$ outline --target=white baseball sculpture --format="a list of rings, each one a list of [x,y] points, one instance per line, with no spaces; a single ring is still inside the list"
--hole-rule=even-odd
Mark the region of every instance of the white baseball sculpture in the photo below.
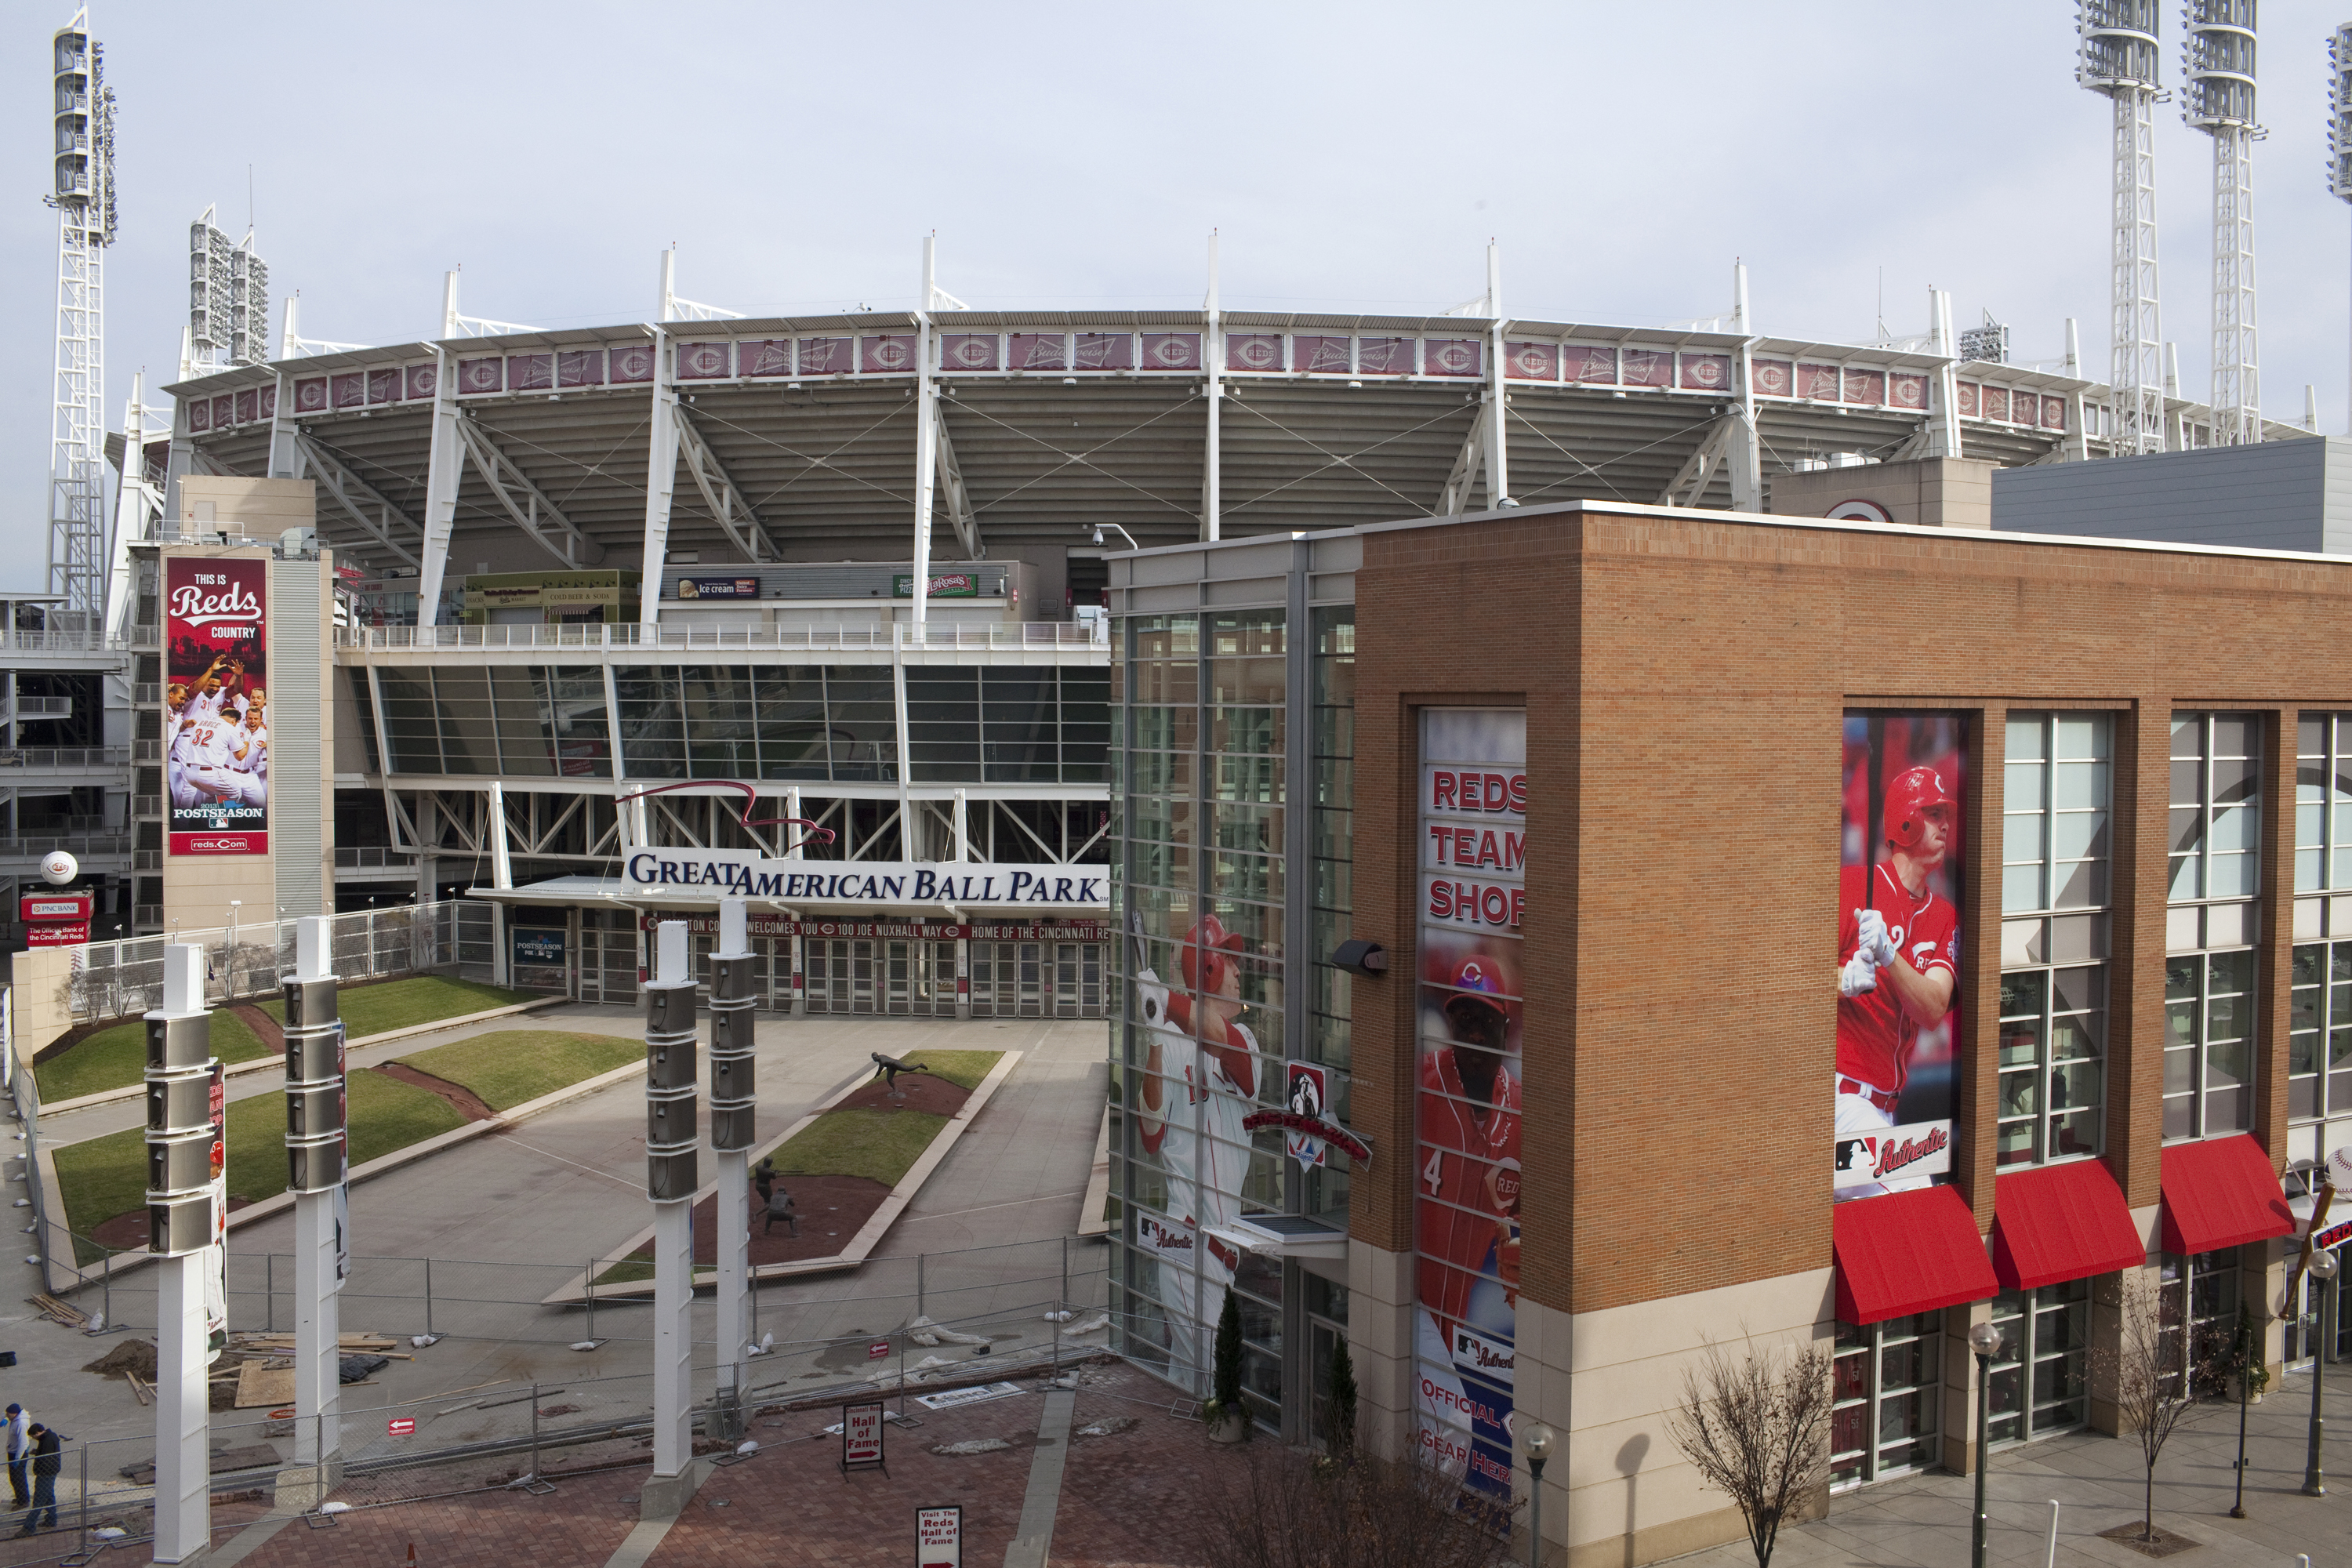
[[[79,870],[78,860],[69,853],[60,849],[48,853],[41,862],[41,875],[49,885],[62,887],[74,879]]]

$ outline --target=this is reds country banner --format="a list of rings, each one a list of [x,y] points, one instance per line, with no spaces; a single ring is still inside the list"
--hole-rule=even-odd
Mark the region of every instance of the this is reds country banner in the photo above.
[[[164,722],[168,850],[171,855],[262,855],[268,849],[267,688],[267,559],[173,557],[165,559],[164,627],[165,652]]]

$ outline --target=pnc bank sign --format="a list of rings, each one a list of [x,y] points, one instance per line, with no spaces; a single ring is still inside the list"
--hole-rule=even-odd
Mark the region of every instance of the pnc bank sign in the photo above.
[[[790,860],[761,858],[749,851],[664,847],[632,851],[624,861],[624,879],[631,894],[769,899],[793,903],[883,908],[1007,907],[1071,913],[1108,910],[1108,868],[1098,865],[1013,865],[961,862],[923,863]]]

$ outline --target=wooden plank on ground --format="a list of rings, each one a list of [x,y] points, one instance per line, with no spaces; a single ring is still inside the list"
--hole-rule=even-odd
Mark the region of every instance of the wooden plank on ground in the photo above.
[[[238,1409],[272,1407],[294,1404],[295,1400],[295,1375],[292,1367],[273,1369],[261,1363],[247,1361],[242,1365],[235,1406]]]

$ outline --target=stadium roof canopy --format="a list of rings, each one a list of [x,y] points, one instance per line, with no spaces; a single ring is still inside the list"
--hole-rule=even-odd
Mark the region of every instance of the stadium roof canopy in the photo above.
[[[678,455],[669,487],[667,555],[694,552],[702,563],[909,558],[922,385],[939,392],[935,561],[1087,545],[1097,525],[1150,545],[1219,536],[1328,528],[1486,504],[1493,499],[1488,411],[1502,399],[1506,494],[1519,503],[1588,498],[1645,503],[1760,507],[1739,459],[1750,428],[1754,488],[1777,473],[1833,462],[1958,454],[2013,465],[2105,455],[2099,384],[2023,366],[1958,361],[1923,340],[1858,345],[1751,335],[1708,323],[1675,330],[1451,316],[941,310],[902,312],[635,323],[342,350],[226,371],[177,384],[172,472],[318,478],[323,540],[375,572],[420,562],[433,503],[436,420],[446,421],[443,474],[455,476],[444,559],[637,567],[643,563],[658,398],[675,389]],[[2193,445],[2206,411],[2176,400],[2171,414]]]

